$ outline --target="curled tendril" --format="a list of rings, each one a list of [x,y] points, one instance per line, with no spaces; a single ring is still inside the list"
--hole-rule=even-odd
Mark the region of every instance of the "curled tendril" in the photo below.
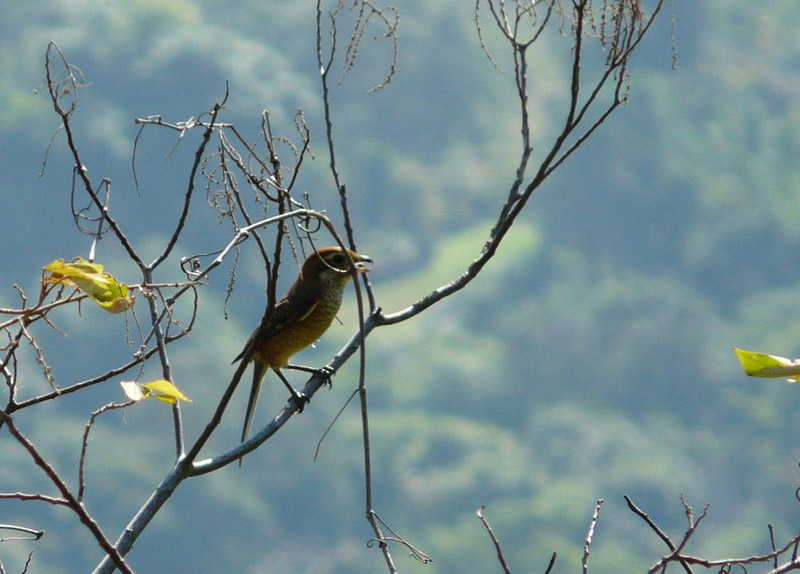
[[[197,278],[202,267],[201,259],[207,257],[215,256],[221,254],[221,249],[213,252],[196,254],[180,258],[180,267],[183,273],[191,280],[193,280]]]
[[[297,224],[299,229],[305,233],[312,235],[318,232],[321,228],[321,223],[319,219],[308,217],[302,217],[302,223]]]
[[[377,544],[381,547],[387,546],[387,542],[394,541],[406,546],[409,551],[409,556],[423,564],[433,563],[433,559],[401,538],[397,537],[387,537],[382,540],[374,538],[368,539],[366,543],[367,548],[373,548]]]

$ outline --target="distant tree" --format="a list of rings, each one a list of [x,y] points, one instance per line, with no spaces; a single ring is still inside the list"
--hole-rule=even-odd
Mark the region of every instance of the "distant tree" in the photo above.
[[[198,437],[185,437],[181,401],[187,399],[171,382],[183,380],[169,361],[170,348],[185,341],[193,328],[199,303],[198,293],[224,262],[233,259],[229,293],[233,289],[238,252],[247,241],[253,242],[266,271],[268,307],[276,305],[278,273],[288,257],[297,260],[320,246],[335,243],[357,251],[357,232],[351,220],[346,175],[337,161],[335,110],[329,94],[355,67],[369,29],[378,28],[376,39],[390,43],[390,56],[385,76],[373,90],[385,89],[393,78],[398,60],[398,9],[357,0],[348,6],[341,0],[328,10],[318,0],[316,14],[316,44],[331,182],[340,198],[343,229],[339,231],[325,214],[313,208],[313,196],[298,192],[296,183],[310,152],[311,134],[302,111],[296,112],[294,134],[274,133],[269,112],[260,117],[260,134],[249,142],[238,127],[223,120],[228,94],[204,113],[187,122],[171,122],[159,116],[136,119],[142,129],[166,130],[180,136],[194,129],[202,133],[170,233],[152,262],[145,259],[142,246],[131,240],[124,214],[113,210],[111,182],[92,178],[73,128],[79,95],[89,82],[54,42],[47,47],[45,85],[74,164],[71,217],[89,244],[87,261],[53,263],[44,270],[40,292],[33,297],[18,288],[20,305],[0,310],[0,329],[4,337],[0,366],[8,397],[0,414],[0,424],[29,454],[58,494],[3,492],[0,498],[53,504],[65,507],[75,514],[106,554],[94,572],[133,571],[125,557],[170,496],[188,479],[216,471],[256,449],[282,429],[303,403],[295,398],[247,440],[209,457],[204,449],[216,431],[248,364],[240,361]],[[389,572],[396,572],[390,543],[401,544],[423,563],[431,560],[424,552],[402,538],[378,516],[373,498],[367,387],[363,365],[369,336],[377,328],[390,328],[421,313],[467,286],[493,257],[533,194],[628,98],[630,86],[629,61],[665,4],[659,0],[646,7],[644,0],[476,0],[474,9],[477,37],[491,65],[501,70],[492,47],[500,46],[514,66],[512,72],[497,78],[514,84],[519,117],[518,161],[507,189],[496,190],[497,217],[485,243],[462,273],[429,293],[409,294],[410,305],[396,312],[384,313],[365,274],[355,280],[360,328],[323,369],[313,371],[301,392],[310,398],[358,351],[362,366],[356,395],[361,406],[365,463],[366,515]],[[175,462],[115,541],[100,528],[85,500],[84,466],[93,422],[105,412],[130,406],[149,396],[173,404]],[[127,361],[99,375],[90,375],[91,357],[86,361],[87,379],[65,387],[56,386],[39,333],[54,326],[48,317],[55,309],[93,303],[111,312],[127,314],[134,349]],[[29,410],[72,393],[90,394],[95,384],[126,376],[126,402],[106,404],[93,412],[83,432],[78,485],[71,485],[20,430],[16,420]],[[534,152],[530,132],[537,119],[528,105],[530,94],[537,89],[534,57],[544,35],[563,36],[571,51],[565,66],[567,81],[559,127],[549,146]],[[231,227],[229,240],[214,251],[176,260],[175,251],[190,223],[187,216],[204,179],[212,207]],[[788,566],[777,567],[777,557],[798,542],[798,538],[767,556],[714,562],[685,555],[684,546],[706,513],[694,519],[689,505],[684,507],[689,524],[681,542],[675,543],[629,500],[630,507],[663,541],[670,550],[649,572],[664,571],[673,561],[689,573],[693,564],[728,572],[734,564],[775,561],[774,573],[800,568],[795,551]],[[114,239],[141,274],[136,285],[120,284],[111,269],[100,267],[96,249],[101,239]],[[19,399],[19,390],[29,385],[29,371],[19,368],[21,346],[30,345],[52,390],[29,399]],[[160,365],[160,380],[146,382],[137,380],[146,361]],[[179,265],[186,279],[178,283],[162,280],[164,264]],[[495,544],[501,566],[509,572],[500,544],[481,510],[478,514]],[[599,502],[585,544],[584,573],[600,508]],[[41,535],[23,525],[0,525],[12,532]],[[343,62],[343,76],[331,78],[333,64]],[[177,304],[188,299],[189,317],[181,316]],[[553,570],[555,554],[546,571]]]

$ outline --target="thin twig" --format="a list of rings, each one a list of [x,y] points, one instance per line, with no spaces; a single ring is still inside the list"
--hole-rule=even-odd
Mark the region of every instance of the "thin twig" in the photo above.
[[[41,468],[59,492],[66,505],[73,511],[92,534],[111,562],[125,574],[133,574],[122,556],[111,544],[105,536],[99,526],[83,505],[69,490],[65,483],[53,468],[44,460],[35,447],[16,427],[11,417],[0,409],[0,419],[13,437],[17,440],[30,455],[37,466]],[[56,504],[56,499],[47,500]]]
[[[79,461],[79,467],[78,480],[79,488],[77,498],[79,502],[83,501],[85,486],[84,474],[86,453],[88,446],[88,441],[89,433],[94,422],[99,415],[110,410],[120,409],[132,405],[136,401],[130,400],[123,403],[110,403],[91,413],[91,415],[85,427],[82,439],[81,451]]]
[[[557,553],[553,552],[547,568],[544,573],[545,574],[551,574],[555,564],[557,557]]]
[[[84,87],[75,79],[72,71],[74,67],[68,61],[55,42],[49,42],[46,54],[46,84],[55,111],[61,119],[63,129],[67,139],[67,143],[75,162],[76,172],[83,185],[84,189],[92,201],[103,214],[104,218],[131,260],[141,268],[144,268],[144,263],[121,228],[116,219],[112,217],[95,191],[80,157],[80,153],[71,128],[70,118],[75,109],[77,99],[73,100],[68,110],[63,109],[60,104],[60,100],[64,93],[59,83],[55,81],[52,58],[56,57],[63,65],[68,78],[69,87],[76,95],[79,87]]]
[[[316,462],[323,442],[336,422],[355,396],[358,394],[358,388],[352,392],[348,398],[344,403],[322,435],[319,440],[316,447],[314,456],[312,461]]]
[[[477,517],[479,518],[490,537],[496,549],[498,560],[505,574],[510,574],[510,570],[505,559],[499,542],[483,513],[486,505],[482,505],[476,512]]]
[[[225,104],[229,95],[227,83],[226,84],[226,92],[221,102],[214,104],[211,111],[211,118],[203,134],[202,140],[195,153],[195,158],[191,168],[186,191],[184,197],[183,207],[176,226],[172,234],[165,247],[156,259],[147,266],[150,270],[154,270],[167,258],[177,242],[180,235],[186,223],[189,209],[195,186],[195,180],[197,172],[205,153],[205,149],[215,128],[217,116]]]
[[[628,495],[623,495],[629,509],[646,522],[648,526],[652,529],[673,553],[678,549],[672,541],[667,534],[663,532],[657,524],[642,510],[635,505]],[[681,561],[681,564],[687,574],[692,574],[692,570],[686,563]]]
[[[51,392],[18,402],[10,403],[6,410],[8,414],[60,396],[78,391],[105,381],[109,379],[122,374],[145,361],[158,351],[155,346],[127,363],[93,378],[82,381],[69,386],[62,387],[55,391]],[[168,344],[184,337],[187,333],[180,333],[165,339],[165,343]]]
[[[598,499],[596,505],[590,524],[589,529],[584,544],[584,553],[581,562],[583,574],[588,574],[588,562],[590,554],[590,547],[592,543],[597,522],[599,515],[600,509],[604,501],[603,499]]]
[[[29,493],[16,492],[12,493],[0,493],[0,499],[10,499],[24,501],[37,501],[46,502],[53,505],[69,506],[69,502],[65,498],[55,497],[38,493]]]
[[[24,537],[3,537],[0,541],[15,540],[38,540],[46,533],[42,530],[34,529],[18,525],[6,524],[0,524],[0,530],[10,530],[16,532],[20,532],[29,535]]]

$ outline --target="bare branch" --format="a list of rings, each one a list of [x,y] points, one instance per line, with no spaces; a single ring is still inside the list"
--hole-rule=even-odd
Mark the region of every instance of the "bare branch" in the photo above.
[[[205,130],[201,143],[195,153],[195,159],[190,170],[189,178],[183,204],[183,208],[174,231],[162,253],[152,262],[147,266],[151,271],[158,267],[168,256],[174,247],[185,225],[195,185],[195,179],[197,171],[204,157],[205,149],[215,127],[216,118],[226,102],[229,94],[227,84],[225,95],[220,103],[215,103],[210,113],[211,117],[208,125]]]
[[[590,547],[592,543],[595,529],[599,515],[600,509],[604,501],[603,499],[598,499],[596,505],[590,524],[589,529],[584,544],[584,553],[581,562],[583,574],[588,574],[588,562],[590,554]]]
[[[772,562],[776,566],[767,574],[780,574],[794,570],[800,570],[800,560],[796,554],[796,549],[800,541],[800,533],[793,538],[781,548],[775,549],[774,539],[771,538],[772,552],[761,555],[755,555],[743,558],[706,559],[689,555],[683,552],[684,548],[703,520],[707,516],[708,504],[704,507],[703,512],[695,519],[692,509],[681,496],[681,500],[687,521],[687,527],[680,544],[675,545],[647,514],[633,504],[629,497],[624,496],[629,508],[647,523],[650,528],[666,543],[671,552],[663,557],[648,570],[648,574],[654,574],[658,572],[664,572],[669,564],[675,562],[679,563],[687,574],[692,572],[690,565],[697,565],[708,569],[713,568],[720,568],[727,572],[734,566],[739,566],[743,568],[747,565]],[[790,558],[789,562],[781,566],[777,565],[779,556],[787,553],[791,549],[795,549]]]
[[[123,403],[110,403],[93,412],[92,413],[85,427],[83,435],[79,464],[78,482],[79,486],[77,497],[78,502],[82,502],[85,489],[84,472],[89,433],[94,422],[99,415],[110,410],[114,410],[124,408],[134,404],[134,400],[130,400]]]
[[[117,222],[108,212],[107,208],[98,196],[87,174],[87,170],[82,162],[70,123],[70,119],[77,106],[77,94],[79,89],[86,86],[81,77],[80,81],[75,75],[76,67],[70,64],[55,42],[49,42],[46,54],[46,84],[55,112],[60,116],[63,129],[67,138],[67,143],[75,162],[75,172],[83,184],[84,189],[98,209],[102,212],[104,218],[129,256],[140,268],[144,268],[144,263],[139,256]],[[70,97],[70,106],[66,109],[62,108],[61,99]],[[63,67],[59,69],[55,68],[56,62],[60,63]]]
[[[378,535],[378,538],[369,540],[367,544],[370,548],[376,541],[381,547],[386,546],[386,542],[398,542],[407,548],[410,552],[410,556],[423,564],[432,563],[433,559],[423,552],[409,543],[384,522],[374,511],[370,511],[367,516],[368,520]],[[384,537],[381,531],[381,525],[389,530],[394,535],[391,537]],[[391,558],[390,556],[387,564],[392,572]]]
[[[504,1],[497,9],[493,0],[488,2],[497,26],[507,39],[516,63],[516,77],[523,120],[523,149],[515,180],[512,184],[508,197],[480,253],[459,277],[429,293],[401,311],[378,317],[380,325],[388,325],[404,321],[419,314],[434,304],[462,289],[474,279],[496,252],[505,235],[523,209],[534,192],[605,120],[623,101],[621,94],[622,80],[629,58],[644,36],[664,4],[664,0],[659,0],[649,19],[638,18],[629,28],[620,28],[621,38],[624,30],[625,39],[616,50],[606,69],[595,85],[586,101],[580,102],[582,74],[581,63],[583,55],[584,21],[591,12],[589,0],[577,0],[573,3],[574,9],[573,61],[572,65],[571,96],[564,126],[536,172],[524,189],[520,191],[527,167],[529,148],[525,143],[526,93],[527,70],[524,54],[530,44],[522,43],[513,35],[518,26],[509,24]],[[574,143],[562,152],[563,147],[573,132],[582,124],[609,80],[614,77],[618,78],[611,101],[600,115]],[[639,3],[628,8],[639,14]],[[619,6],[629,5],[621,0]]]
[[[55,497],[42,494],[37,494],[16,492],[14,493],[0,493],[0,499],[11,499],[23,501],[40,501],[49,503],[54,505],[69,506],[69,502],[63,498]]]
[[[157,352],[165,380],[174,380],[166,345],[191,331],[197,312],[197,287],[232,251],[236,254],[228,294],[233,288],[240,243],[253,234],[267,271],[267,308],[275,304],[278,273],[287,240],[295,260],[306,239],[314,246],[314,234],[325,226],[341,247],[346,246],[327,217],[312,209],[308,195],[302,203],[292,196],[311,138],[301,111],[294,118],[300,139],[297,143],[273,132],[269,113],[262,114],[261,131],[252,144],[244,140],[234,126],[216,121],[227,97],[214,106],[208,117],[170,125],[157,116],[141,120],[132,158],[135,179],[135,152],[144,126],[150,124],[177,130],[179,143],[190,128],[203,127],[203,139],[197,149],[174,230],[157,258],[146,266],[109,212],[110,181],[93,186],[80,159],[70,123],[84,79],[53,43],[47,53],[47,86],[75,163],[73,191],[83,187],[91,202],[82,209],[72,202],[77,227],[91,232],[95,245],[109,229],[142,271],[151,328],[139,329],[142,342],[132,361],[108,373],[63,389],[62,393],[84,388],[142,363]],[[520,157],[503,205],[480,253],[462,274],[401,311],[386,315],[378,308],[367,276],[354,276],[360,328],[327,366],[334,372],[358,349],[361,357],[357,392],[361,401],[363,445],[365,456],[366,515],[381,549],[389,572],[396,571],[387,543],[398,542],[424,563],[431,559],[396,534],[375,512],[372,495],[372,467],[366,380],[366,338],[374,328],[406,320],[468,285],[489,261],[533,193],[627,98],[629,57],[653,20],[643,17],[640,0],[608,0],[600,11],[593,11],[591,0],[573,0],[571,27],[573,45],[570,97],[561,131],[533,174],[529,173],[532,157],[529,70],[533,47],[551,21],[567,18],[558,0],[476,0],[475,19],[479,40],[490,61],[478,13],[482,1],[486,1],[490,18],[506,43],[513,60],[521,130]],[[215,431],[248,364],[247,356],[236,369],[206,425],[194,442],[185,446],[180,408],[173,408],[176,454],[175,463],[111,548],[83,507],[84,471],[89,432],[97,416],[109,409],[126,406],[113,403],[93,412],[85,428],[79,465],[77,498],[63,486],[62,503],[80,515],[107,553],[95,572],[129,571],[122,558],[183,480],[219,469],[253,450],[282,428],[299,406],[291,400],[270,423],[246,441],[209,460],[196,460]],[[154,271],[171,255],[186,227],[198,168],[207,179],[207,196],[221,218],[229,218],[235,232],[224,249],[204,255],[214,259],[204,266],[200,255],[180,260],[191,280],[176,287],[171,297],[154,286]],[[357,250],[346,184],[337,164],[328,75],[337,53],[337,38],[346,2],[338,0],[329,16],[329,48],[323,55],[323,18],[321,0],[317,2],[317,55],[320,68],[330,169],[339,196],[348,248]],[[352,2],[353,26],[343,58],[344,70],[339,85],[354,67],[370,22],[381,27],[376,40],[389,39],[393,56],[387,75],[375,90],[391,82],[398,58],[398,13],[394,7],[378,8],[368,0]],[[0,365],[11,391],[11,401],[0,419],[12,428],[11,412],[56,396],[55,392],[17,404],[14,354],[23,337],[35,342],[26,328],[39,317],[50,324],[46,312],[60,305],[43,302],[4,324],[20,326],[16,341],[9,331],[9,352]],[[582,65],[588,39],[597,37],[606,55],[606,69],[596,84],[586,84]],[[185,329],[174,315],[174,305],[190,288],[195,296],[190,325]],[[664,537],[677,560],[687,567],[688,559],[679,556],[707,512],[695,520],[686,504],[689,526],[681,543],[676,546]],[[583,571],[587,574],[589,553],[602,500],[598,501],[584,546]],[[504,571],[509,572],[499,544],[481,510],[477,513],[492,538]],[[326,380],[317,373],[306,382],[304,393],[310,398]],[[268,249],[258,230],[276,224],[273,248]],[[260,222],[247,211],[247,200],[263,206],[264,218]],[[206,153],[207,145],[215,129],[220,136],[216,152]],[[364,312],[362,284],[369,300],[369,315]],[[280,154],[286,147],[288,163],[284,165]],[[546,572],[551,573],[556,557],[554,553]],[[271,208],[278,212],[275,217],[265,217]],[[62,490],[57,476],[50,479]],[[248,185],[253,198],[244,197]],[[607,98],[605,107],[595,110]]]
[[[557,558],[557,554],[555,551],[552,555],[544,574],[551,574],[555,564]]]
[[[98,376],[76,383],[72,385],[60,388],[58,390],[35,397],[23,401],[11,403],[6,410],[8,414],[60,396],[81,390],[122,374],[145,361],[159,350],[155,346],[121,366],[110,370]],[[166,345],[181,338],[187,333],[181,333],[174,336],[168,337],[165,341]]]
[[[81,502],[76,499],[69,490],[64,482],[57,473],[42,457],[34,446],[16,427],[12,419],[5,411],[0,409],[0,419],[13,437],[17,440],[30,455],[37,466],[43,470],[46,475],[60,493],[65,505],[69,507],[92,534],[109,559],[119,569],[126,574],[133,574],[122,555],[111,545],[102,532],[100,528]],[[38,500],[45,500],[54,504],[63,504],[56,499],[47,500],[43,497]]]
[[[498,560],[505,574],[510,574],[510,570],[503,555],[501,546],[491,527],[483,513],[486,505],[482,505],[476,512],[477,517],[479,518],[490,537],[496,549]]]
[[[44,535],[44,531],[17,525],[5,524],[0,524],[0,530],[9,530],[17,532],[21,532],[29,536],[13,537],[4,537],[0,539],[0,541],[15,540],[39,540]]]
[[[175,466],[168,474],[124,530],[114,546],[121,556],[127,554],[138,537],[175,490],[186,478],[202,475],[235,461],[259,446],[284,425],[300,406],[298,401],[293,400],[272,420],[268,426],[252,436],[249,440],[213,459],[196,461],[198,455],[220,423],[223,415],[244,372],[248,368],[249,356],[244,356],[238,365],[230,382],[220,398],[216,408],[206,426],[186,453],[178,456]],[[307,217],[319,220],[332,234],[340,246],[345,247],[331,221],[320,213],[310,210],[295,210],[254,223],[240,229],[229,243],[198,276],[205,276],[220,264],[231,250],[250,235],[254,230],[295,217]],[[303,392],[310,398],[323,383],[324,377],[316,373],[308,382]],[[112,560],[105,558],[95,570],[96,574],[111,572],[115,568]],[[173,298],[178,296],[190,287],[184,286]],[[164,315],[163,311],[154,321],[160,320]]]
[[[628,496],[624,494],[624,498],[630,510],[645,521],[650,528],[655,532],[668,547],[673,552],[677,551],[677,548],[673,542],[657,525],[645,512],[638,508]],[[681,561],[683,567],[687,574],[692,574],[692,570],[685,562]]]

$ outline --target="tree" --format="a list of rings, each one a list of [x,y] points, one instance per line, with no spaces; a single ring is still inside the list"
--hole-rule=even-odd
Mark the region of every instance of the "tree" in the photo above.
[[[276,301],[280,265],[317,245],[334,241],[355,249],[357,232],[350,215],[351,194],[346,183],[349,174],[337,163],[336,114],[330,94],[335,82],[345,81],[364,51],[363,41],[373,25],[390,47],[386,75],[375,89],[385,89],[393,78],[398,57],[398,12],[393,8],[378,8],[367,2],[357,2],[350,8],[341,2],[329,10],[317,3],[316,41],[331,182],[339,194],[343,234],[325,213],[313,209],[315,197],[301,195],[296,184],[308,161],[311,134],[302,111],[295,116],[295,134],[274,133],[270,113],[263,113],[259,137],[249,141],[237,126],[223,121],[228,92],[207,112],[187,122],[171,122],[158,115],[137,120],[143,130],[168,130],[183,135],[202,131],[171,233],[149,263],[142,248],[130,239],[123,214],[114,212],[110,181],[93,179],[72,128],[78,109],[78,94],[88,86],[81,72],[53,42],[47,47],[45,84],[75,166],[72,211],[77,228],[91,238],[90,261],[104,259],[95,253],[101,239],[114,238],[141,276],[137,284],[124,287],[99,267],[51,268],[33,305],[20,290],[21,305],[1,311],[8,317],[1,325],[8,338],[1,365],[10,396],[0,415],[4,428],[24,447],[55,488],[59,495],[5,493],[4,498],[48,502],[71,509],[107,554],[95,571],[132,570],[125,557],[168,499],[187,479],[215,472],[265,443],[293,417],[300,404],[290,401],[273,420],[242,444],[230,445],[221,453],[202,460],[247,366],[241,362],[198,436],[186,438],[183,411],[172,388],[166,387],[167,400],[173,401],[175,463],[115,542],[106,535],[84,502],[84,463],[93,421],[109,410],[131,406],[131,401],[108,404],[94,411],[84,430],[77,488],[71,487],[19,429],[16,420],[28,410],[76,392],[90,396],[94,387],[155,361],[160,366],[160,381],[182,381],[169,359],[169,352],[191,332],[204,283],[233,258],[230,291],[233,287],[237,260],[244,241],[254,242],[266,270],[268,306]],[[326,366],[334,372],[358,352],[362,366],[356,392],[361,406],[365,462],[366,514],[389,571],[396,571],[389,541],[405,544],[419,560],[427,560],[425,553],[396,535],[375,511],[365,368],[368,336],[379,327],[387,329],[424,312],[467,286],[494,256],[532,195],[627,100],[630,80],[628,70],[630,59],[664,5],[662,0],[647,9],[640,1],[500,2],[490,0],[475,2],[476,32],[492,66],[501,68],[496,50],[504,50],[514,72],[500,77],[514,85],[519,113],[518,157],[509,188],[493,195],[498,214],[492,230],[472,263],[451,281],[428,293],[410,293],[408,307],[384,313],[368,279],[356,284],[360,328]],[[130,313],[138,338],[135,350],[123,364],[100,375],[21,401],[17,395],[27,384],[18,367],[18,352],[24,343],[31,345],[47,379],[50,370],[37,330],[46,330],[51,312],[64,307],[88,304],[88,298]],[[567,78],[559,125],[545,151],[534,151],[531,133],[538,117],[531,111],[530,94],[536,88],[531,61],[543,38],[560,34],[566,36],[571,58],[564,63]],[[176,249],[191,222],[188,216],[203,177],[218,216],[231,224],[230,238],[210,254],[179,258],[186,280],[179,283],[159,280],[166,264],[176,264]],[[311,398],[327,382],[324,373],[311,376],[302,391]],[[133,386],[140,393],[164,392],[163,383]],[[688,568],[689,560],[670,542],[673,558]],[[334,63],[344,60],[343,77],[331,78]],[[190,299],[188,317],[179,317],[180,304]],[[700,522],[690,520],[686,541]],[[127,291],[139,294],[138,307]],[[66,287],[65,276],[79,288]]]

